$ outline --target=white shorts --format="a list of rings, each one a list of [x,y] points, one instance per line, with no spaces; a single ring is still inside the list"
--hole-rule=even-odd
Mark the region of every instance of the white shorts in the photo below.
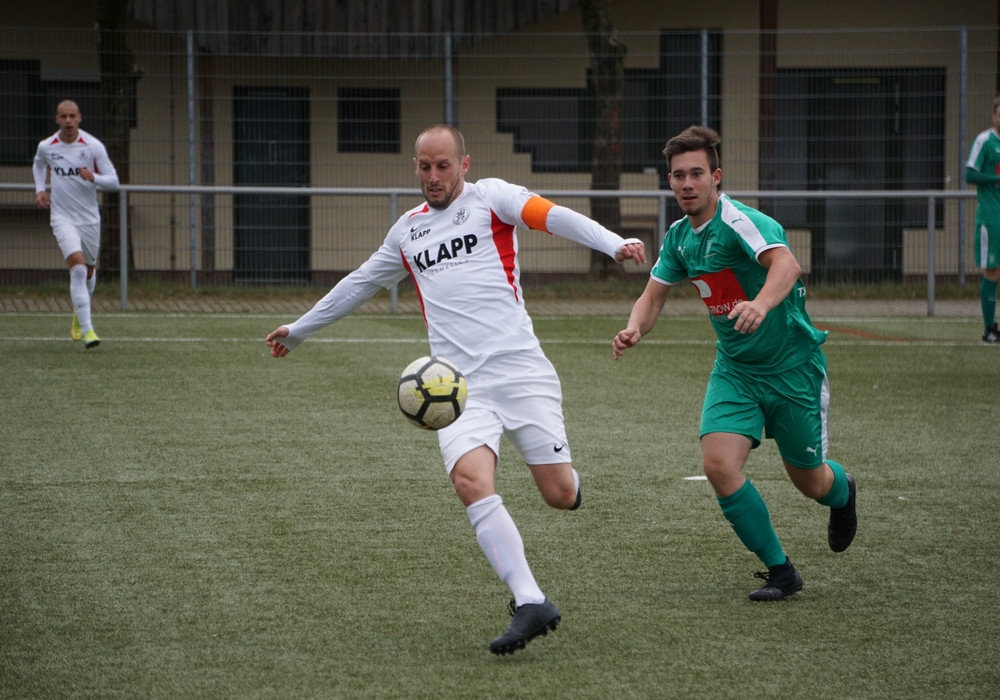
[[[77,224],[65,219],[52,219],[51,224],[52,230],[64,258],[68,258],[72,253],[81,252],[87,265],[92,266],[97,265],[100,243],[100,224]]]
[[[555,369],[539,347],[532,350],[507,354],[490,359],[468,376],[468,398],[464,412],[455,423],[438,431],[439,447],[449,475],[459,458],[477,447],[487,445],[499,456],[501,437],[505,434],[530,466],[572,462],[563,418],[561,385]]]

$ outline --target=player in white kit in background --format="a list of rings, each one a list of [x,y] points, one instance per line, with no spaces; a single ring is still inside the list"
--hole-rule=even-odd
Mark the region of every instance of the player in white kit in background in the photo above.
[[[36,194],[35,203],[40,208],[50,210],[50,223],[55,237],[69,268],[71,297],[74,309],[70,334],[74,341],[84,340],[85,348],[92,349],[101,343],[92,325],[90,300],[96,285],[96,271],[100,242],[100,214],[97,198],[97,188],[116,192],[120,187],[117,173],[102,142],[91,134],[79,128],[82,118],[77,104],[70,99],[58,103],[55,120],[60,130],[39,143],[33,163],[33,176]],[[46,190],[46,179],[50,179],[51,197]]]
[[[520,533],[494,487],[501,437],[505,434],[523,456],[547,505],[570,511],[580,506],[579,476],[573,468],[563,419],[561,387],[557,374],[541,348],[523,303],[516,227],[556,234],[603,252],[619,262],[645,263],[644,245],[637,239],[624,239],[588,218],[500,179],[464,180],[471,162],[461,133],[447,125],[435,125],[423,131],[416,140],[414,164],[426,202],[404,214],[391,228],[382,246],[296,322],[274,329],[266,338],[273,357],[283,357],[311,334],[354,311],[383,288],[389,288],[409,276],[413,279],[427,327],[431,353],[452,360],[468,378],[468,402],[458,421],[438,432],[440,449],[448,473],[472,523],[480,547],[513,596],[510,608],[513,618],[507,630],[490,644],[491,652],[501,655],[523,648],[528,641],[557,627],[562,613],[543,593],[527,562]]]

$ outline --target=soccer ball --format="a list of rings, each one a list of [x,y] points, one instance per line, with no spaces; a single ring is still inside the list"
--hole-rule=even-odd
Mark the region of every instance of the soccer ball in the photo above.
[[[467,385],[465,377],[455,365],[441,357],[425,356],[410,363],[403,371],[399,379],[397,393],[398,404],[403,414],[414,424],[424,429],[437,430],[448,426],[458,418],[464,409],[467,397]]]

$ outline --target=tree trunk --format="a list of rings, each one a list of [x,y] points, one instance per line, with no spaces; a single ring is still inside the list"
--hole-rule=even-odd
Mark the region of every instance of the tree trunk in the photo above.
[[[622,119],[624,106],[625,80],[624,57],[628,49],[615,30],[611,15],[610,0],[581,0],[580,4],[583,29],[587,36],[594,98],[595,132],[592,162],[591,190],[619,190],[623,159]],[[608,229],[618,232],[621,223],[620,200],[616,197],[594,197],[592,201],[592,217]],[[610,258],[594,250],[591,256],[591,273],[604,276],[617,269]]]
[[[129,46],[126,31],[128,0],[98,0],[98,37],[101,107],[103,130],[102,139],[122,183],[129,182],[129,142],[130,130],[135,118],[135,91],[137,78],[134,55]],[[102,211],[102,239],[99,265],[106,270],[120,270],[120,193],[105,193]],[[129,267],[133,267],[129,232]]]

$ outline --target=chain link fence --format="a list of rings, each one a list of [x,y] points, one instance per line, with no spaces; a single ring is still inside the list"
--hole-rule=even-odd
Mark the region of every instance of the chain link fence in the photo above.
[[[971,249],[975,191],[964,186],[964,162],[974,135],[988,127],[997,78],[996,26],[888,30],[792,31],[691,30],[620,33],[622,70],[611,109],[584,33],[525,32],[487,36],[455,35],[270,34],[139,31],[121,32],[110,55],[92,31],[0,27],[0,237],[0,283],[26,285],[65,279],[65,267],[43,212],[34,208],[30,164],[39,140],[54,133],[55,105],[67,97],[80,104],[84,128],[105,141],[126,187],[123,194],[103,194],[103,273],[166,278],[202,285],[327,285],[368,258],[395,217],[420,202],[411,160],[413,139],[429,123],[450,122],[464,131],[472,161],[469,180],[501,176],[597,218],[624,235],[642,237],[652,248],[679,213],[668,185],[661,149],[668,138],[691,124],[708,124],[722,133],[723,190],[774,215],[784,226],[811,285],[929,284],[941,279],[962,283],[976,270]],[[521,231],[521,262],[526,281],[593,274],[591,255],[570,242]],[[608,166],[607,124],[614,123],[610,163],[617,192],[594,193],[596,168]]]

